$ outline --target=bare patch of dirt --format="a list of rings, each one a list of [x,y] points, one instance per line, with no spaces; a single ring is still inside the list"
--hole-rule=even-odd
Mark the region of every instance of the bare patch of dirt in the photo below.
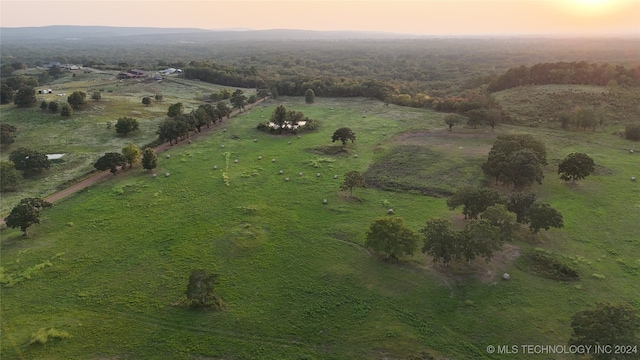
[[[446,267],[440,263],[434,263],[429,261],[427,268],[431,269],[449,279],[463,279],[474,278],[485,283],[492,283],[500,280],[505,271],[520,255],[520,248],[512,244],[506,243],[500,251],[494,253],[489,263],[480,258],[475,260],[469,265],[463,261],[451,261]]]

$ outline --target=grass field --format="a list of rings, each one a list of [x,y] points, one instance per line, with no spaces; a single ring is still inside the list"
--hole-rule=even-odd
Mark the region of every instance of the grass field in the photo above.
[[[162,82],[133,80],[121,81],[115,79],[115,72],[96,72],[87,74],[79,72],[76,77],[66,76],[56,80],[53,84],[40,87],[53,89],[53,94],[37,94],[37,98],[62,104],[73,91],[83,91],[88,94],[86,109],[75,112],[72,117],[66,118],[40,110],[38,106],[27,109],[17,109],[13,104],[1,105],[0,110],[0,122],[16,126],[18,130],[15,142],[8,148],[2,150],[0,157],[5,161],[11,152],[20,146],[51,154],[60,153],[65,154],[60,163],[54,164],[52,168],[41,175],[21,181],[16,192],[4,193],[0,213],[6,215],[21,197],[32,196],[45,197],[71,181],[95,170],[93,166],[96,160],[106,152],[119,151],[130,142],[142,147],[156,140],[158,125],[165,119],[168,106],[181,101],[185,106],[185,113],[203,103],[197,99],[218,91],[224,87],[202,82],[190,81],[175,77],[167,77]],[[124,137],[116,133],[114,126],[119,117],[136,117],[141,129]],[[150,106],[142,105],[142,98],[149,95],[153,100],[156,94],[163,94],[163,101],[153,101]],[[92,92],[101,92],[103,98],[98,101],[91,100]],[[256,93],[251,89],[242,89],[247,94]]]
[[[640,187],[628,179],[637,175],[639,156],[628,152],[629,144],[608,132],[565,132],[553,129],[501,126],[495,130],[454,128],[452,133],[447,132],[440,113],[397,107],[366,99],[316,99],[316,103],[308,106],[301,97],[271,100],[227,122],[212,135],[161,154],[156,178],[139,168],[119,174],[111,180],[77,194],[44,213],[41,224],[30,229],[30,237],[24,240],[18,230],[4,230],[1,244],[2,278],[2,347],[0,357],[10,359],[400,359],[426,350],[438,359],[482,359],[507,358],[486,353],[487,345],[565,345],[571,333],[570,319],[574,312],[592,307],[596,301],[627,301],[640,308],[640,224]],[[563,213],[566,227],[508,245],[489,265],[478,259],[471,267],[457,263],[444,270],[420,253],[400,264],[376,259],[362,246],[369,223],[391,209],[417,232],[430,217],[447,217],[460,223],[461,213],[447,210],[444,198],[419,195],[420,188],[449,190],[462,183],[483,183],[477,168],[498,133],[531,133],[546,143],[550,161],[543,184],[530,189]],[[173,306],[183,296],[191,269],[202,268],[221,276],[217,290],[228,306],[223,312],[199,312]],[[580,281],[562,282],[539,277],[522,270],[512,259],[536,246],[546,249],[579,269]],[[319,131],[298,136],[273,136],[254,130],[281,103],[322,123]],[[558,181],[554,166],[570,152],[586,151],[599,164],[597,173],[574,185]],[[369,171],[414,191],[385,191],[373,188],[355,189],[355,200],[339,190],[342,175],[349,170]],[[329,142],[334,129],[349,125],[358,137],[347,153],[332,155],[317,152],[319,148],[338,145]],[[28,346],[31,336],[43,327],[69,332],[70,338]],[[416,162],[414,173],[392,165],[397,160]],[[530,359],[572,359],[572,355],[531,355]],[[509,281],[499,279],[504,271],[512,275]]]

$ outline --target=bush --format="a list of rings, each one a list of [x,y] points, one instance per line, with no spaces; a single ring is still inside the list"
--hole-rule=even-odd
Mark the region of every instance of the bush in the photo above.
[[[624,134],[625,138],[629,140],[640,141],[640,123],[636,123],[634,124],[629,124],[625,126],[625,130]]]
[[[32,333],[29,341],[29,345],[36,344],[44,344],[51,340],[58,339],[62,340],[63,339],[67,339],[73,337],[69,333],[65,331],[61,331],[54,328],[40,328],[36,333]]]
[[[536,248],[521,258],[519,265],[522,269],[536,275],[555,280],[566,281],[580,280],[580,276],[578,270],[550,252],[544,249]]]

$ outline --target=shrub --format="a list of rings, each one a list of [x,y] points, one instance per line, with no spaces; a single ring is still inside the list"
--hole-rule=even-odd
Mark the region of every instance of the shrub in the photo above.
[[[552,253],[543,249],[537,248],[522,257],[519,264],[524,270],[536,275],[555,280],[570,281],[579,280],[580,276],[578,270]]]
[[[36,344],[44,344],[51,340],[58,339],[62,340],[63,339],[67,339],[73,337],[69,333],[65,331],[61,331],[54,328],[40,328],[36,333],[32,333],[29,341],[29,345]]]
[[[640,123],[636,123],[634,124],[629,124],[625,126],[625,130],[624,134],[625,138],[629,140],[640,141]]]

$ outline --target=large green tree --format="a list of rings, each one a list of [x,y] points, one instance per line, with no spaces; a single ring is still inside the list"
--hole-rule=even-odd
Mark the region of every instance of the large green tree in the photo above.
[[[449,114],[444,117],[444,123],[449,127],[449,131],[452,131],[453,126],[464,123],[467,119],[466,117],[458,114],[452,113],[453,114]]]
[[[20,228],[23,233],[23,236],[28,236],[28,229],[31,225],[40,223],[39,218],[43,209],[51,208],[52,204],[37,197],[35,198],[24,198],[14,207],[9,215],[4,219],[6,224],[10,228]]]
[[[482,164],[482,169],[487,176],[493,177],[504,185],[513,184],[515,190],[530,185],[534,182],[542,183],[543,176],[543,166],[547,165],[546,154],[546,149],[543,143],[537,140],[530,135],[514,134],[510,135],[500,135],[494,143],[490,151],[486,162]]]
[[[14,134],[17,132],[17,128],[14,126],[10,124],[9,124],[4,123],[0,124],[0,143],[4,148],[12,143],[13,143],[16,135]]]
[[[366,183],[363,175],[358,171],[350,171],[345,174],[343,182],[340,187],[343,190],[350,190],[350,197],[353,197],[353,189],[356,187],[365,187]]]
[[[519,223],[525,224],[529,222],[527,215],[527,212],[532,205],[536,202],[536,193],[529,193],[517,192],[509,195],[506,204],[508,210],[516,215],[516,221]]]
[[[356,136],[355,134],[350,128],[346,127],[343,127],[338,129],[333,133],[332,138],[332,142],[339,141],[341,142],[343,146],[346,146],[347,141],[351,141],[352,143],[356,140]]]
[[[552,227],[557,228],[563,228],[563,216],[559,211],[553,208],[548,204],[540,202],[536,202],[528,209],[527,214],[529,221],[529,230],[535,235],[542,229],[548,230]]]
[[[15,93],[14,98],[14,103],[17,107],[24,108],[31,107],[37,104],[37,99],[35,93],[35,89],[31,87],[22,87]]]
[[[242,90],[238,89],[238,90],[234,91],[230,99],[231,104],[234,109],[238,109],[240,112],[245,109],[245,105],[247,104],[247,98],[244,94]]]
[[[201,269],[192,270],[185,293],[187,301],[187,305],[191,308],[198,309],[205,309],[220,310],[224,307],[224,303],[220,297],[215,292],[214,287],[218,282],[218,274],[210,274],[206,271]]]
[[[134,164],[138,163],[140,159],[141,153],[141,151],[135,144],[131,143],[122,148],[122,154],[125,158],[127,163],[128,163],[130,168],[132,168]]]
[[[499,227],[493,226],[489,220],[480,219],[482,220],[472,220],[467,223],[463,231],[456,237],[459,256],[469,263],[479,255],[489,261],[495,251],[501,248],[503,243]]]
[[[142,157],[142,165],[144,169],[151,170],[156,168],[157,166],[157,156],[155,152],[152,148],[148,147],[147,147],[143,150]]]
[[[221,120],[226,117],[228,117],[231,113],[231,109],[227,104],[226,102],[218,102],[216,105],[216,110],[218,119]]]
[[[116,174],[118,166],[122,167],[126,165],[127,160],[123,154],[115,152],[107,152],[94,163],[94,167],[99,170],[103,171],[109,169],[111,173]]]
[[[560,174],[560,179],[574,182],[583,179],[592,174],[595,169],[595,164],[593,159],[585,153],[572,153],[562,160],[558,166],[558,174]]]
[[[135,131],[139,129],[139,125],[138,121],[134,118],[126,117],[122,117],[117,119],[115,126],[116,133],[121,134],[126,137],[128,133]]]
[[[479,214],[489,207],[494,205],[502,201],[500,193],[493,189],[489,188],[479,188],[472,186],[468,186],[458,190],[455,194],[447,199],[447,206],[452,210],[453,210],[460,206],[464,206],[462,212],[466,219],[477,219]]]
[[[420,230],[424,237],[424,244],[422,248],[422,252],[432,256],[434,262],[438,262],[442,261],[446,267],[451,260],[460,257],[460,250],[459,245],[462,234],[461,232],[450,229],[451,222],[448,219],[435,218],[427,220],[426,225]]]
[[[606,303],[596,303],[594,309],[578,311],[572,316],[571,325],[573,332],[569,341],[569,345],[578,346],[599,346],[606,351],[591,351],[591,358],[598,360],[638,359],[640,352],[640,342],[637,334],[640,330],[640,317],[636,308],[625,303],[614,304]],[[616,350],[615,346],[623,346],[631,351],[624,353]]]
[[[182,114],[184,109],[184,105],[180,102],[172,104],[171,104],[168,109],[167,116],[173,118],[178,116]]]
[[[87,95],[87,94],[81,91],[74,91],[67,99],[68,104],[75,110],[79,110],[83,108],[87,103],[86,99]]]
[[[481,219],[489,221],[490,224],[498,228],[499,230],[502,241],[511,241],[517,228],[516,215],[508,210],[505,204],[496,204],[489,207],[479,215]]]
[[[374,220],[370,225],[364,245],[369,249],[388,258],[397,259],[407,256],[413,255],[417,247],[418,236],[412,230],[405,226],[403,219],[396,217],[387,217]]]
[[[30,149],[21,147],[13,151],[9,156],[9,160],[15,164],[15,168],[23,172],[23,176],[27,177],[30,176],[41,173],[43,170],[47,170],[51,167],[51,163],[46,154]]]

